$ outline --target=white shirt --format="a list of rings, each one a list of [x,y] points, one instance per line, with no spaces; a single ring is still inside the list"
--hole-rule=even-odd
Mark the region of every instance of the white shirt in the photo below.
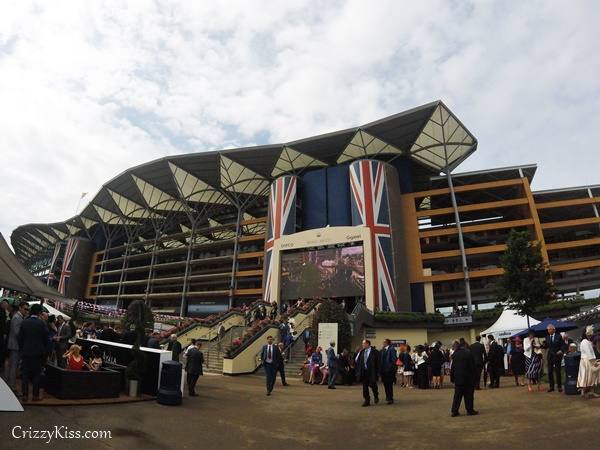
[[[265,362],[272,363],[273,359],[273,345],[271,344],[267,344],[267,347],[265,355]],[[269,351],[271,356],[269,359]]]
[[[584,359],[595,360],[596,358],[592,343],[591,341],[587,339],[583,339],[580,344],[581,359]]]

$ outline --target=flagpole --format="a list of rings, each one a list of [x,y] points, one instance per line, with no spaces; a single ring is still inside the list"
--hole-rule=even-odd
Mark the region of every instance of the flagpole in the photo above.
[[[75,216],[78,213],[81,202],[81,201],[87,194],[87,192],[83,192],[82,194],[81,192],[80,198],[79,198],[75,212]]]

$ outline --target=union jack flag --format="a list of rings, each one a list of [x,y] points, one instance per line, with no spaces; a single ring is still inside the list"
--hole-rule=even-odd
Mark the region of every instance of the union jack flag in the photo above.
[[[71,276],[73,259],[77,249],[79,243],[78,239],[70,238],[67,243],[64,255],[62,269],[59,282],[58,291],[65,296],[68,285],[68,282]]]
[[[55,277],[54,273],[57,267],[57,261],[59,258],[61,253],[64,249],[64,244],[65,243],[61,242],[56,243],[54,251],[49,268],[49,271],[47,279],[47,285],[51,286],[55,286],[56,277]]]
[[[372,245],[372,265],[374,277],[374,306],[381,310],[396,311],[396,298],[393,274],[393,264],[391,234],[387,189],[384,170],[384,163],[372,160],[361,160],[350,164],[350,174],[352,221],[353,225],[362,225],[370,228]]]
[[[270,190],[268,219],[267,238],[265,246],[264,280],[265,278],[264,291],[264,300],[270,302],[275,300],[276,296],[272,289],[272,257],[274,244],[281,236],[291,234],[295,232],[296,224],[296,210],[297,180],[297,176],[282,176],[275,180],[271,185]]]

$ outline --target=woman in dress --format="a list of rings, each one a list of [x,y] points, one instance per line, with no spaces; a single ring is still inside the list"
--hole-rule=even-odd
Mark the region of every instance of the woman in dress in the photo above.
[[[444,361],[444,356],[440,348],[441,344],[438,342],[436,342],[433,347],[430,353],[429,361],[431,366],[432,382],[434,389],[441,389],[441,384],[442,368]]]
[[[91,347],[91,355],[90,362],[86,365],[89,369],[91,371],[96,371],[100,370],[103,364],[102,353],[97,345],[95,345]]]
[[[85,364],[85,361],[83,357],[80,353],[81,349],[78,345],[72,344],[69,349],[63,356],[63,357],[67,359],[67,369],[70,370],[78,371],[82,370]]]
[[[523,345],[521,338],[517,336],[514,342],[511,346],[510,360],[510,364],[515,380],[515,384],[518,386],[526,386],[523,379],[526,372],[525,368],[526,364],[525,361],[525,357]]]
[[[410,345],[407,345],[405,351],[401,353],[400,357],[403,364],[404,373],[404,386],[413,389],[413,382],[414,368],[413,359],[411,353],[411,349]]]
[[[316,380],[316,377],[319,372],[319,370],[322,365],[322,347],[317,347],[316,351],[312,353],[311,358],[310,356],[309,371],[310,371],[309,384],[314,384]]]
[[[543,356],[540,344],[534,341],[533,346],[532,354],[526,374],[528,381],[528,391],[533,393],[533,384],[537,384],[538,388],[538,392],[542,390],[541,381],[542,370],[543,362]]]
[[[531,360],[533,351],[533,347],[537,340],[535,337],[535,332],[529,328],[527,337],[523,340],[523,346],[525,361],[525,373],[527,373]]]
[[[416,349],[416,353],[413,355],[413,359],[416,370],[416,378],[417,384],[419,389],[429,389],[428,366],[427,362],[428,358],[423,345],[418,345]]]
[[[583,399],[593,398],[597,398],[599,395],[593,392],[594,387],[600,383],[600,363],[596,357],[592,342],[593,330],[593,326],[588,326],[584,331],[580,345],[580,350],[581,356],[577,383],[577,387],[581,389],[581,395]]]

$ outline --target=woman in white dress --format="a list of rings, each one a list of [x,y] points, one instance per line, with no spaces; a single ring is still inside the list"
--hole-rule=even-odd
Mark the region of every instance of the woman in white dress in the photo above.
[[[597,359],[594,350],[591,339],[593,334],[593,326],[588,326],[585,331],[580,344],[580,350],[581,356],[578,376],[577,387],[581,389],[582,398],[586,399],[591,397],[595,398],[600,397],[593,392],[594,387],[600,384],[600,363]]]

